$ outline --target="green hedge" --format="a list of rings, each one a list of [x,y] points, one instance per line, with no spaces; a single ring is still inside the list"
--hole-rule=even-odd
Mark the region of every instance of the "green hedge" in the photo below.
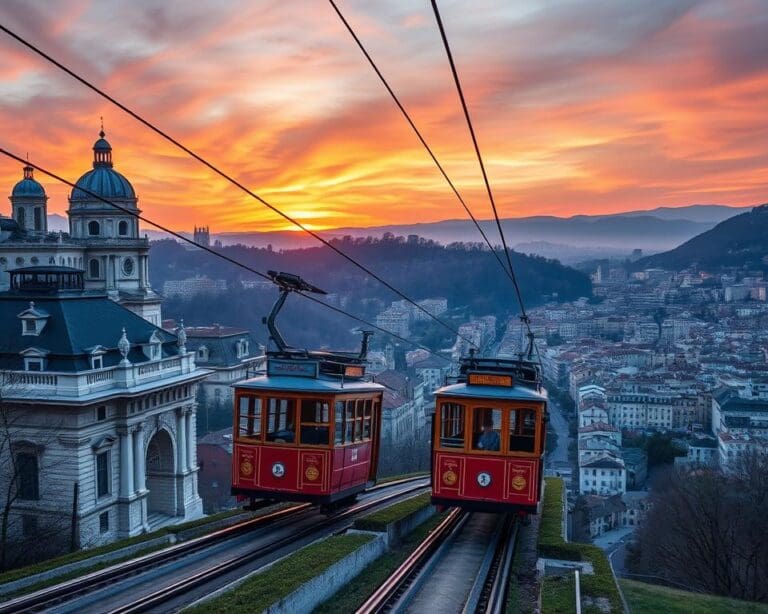
[[[593,566],[594,574],[581,574],[581,591],[583,596],[608,598],[614,612],[622,612],[622,605],[616,582],[605,554],[601,549],[593,545],[565,541],[562,536],[562,519],[564,496],[564,484],[562,478],[545,478],[546,483],[537,548],[540,557],[589,562]],[[550,585],[550,581],[545,581],[545,589]]]
[[[416,512],[430,505],[430,493],[425,493],[399,503],[395,504],[378,511],[374,512],[355,521],[354,526],[355,529],[381,532],[386,531],[389,524],[399,521]]]
[[[279,561],[265,571],[250,578],[235,589],[207,602],[201,604],[185,611],[196,614],[227,612],[260,612],[287,596],[342,559],[373,539],[372,535],[358,534],[335,536],[309,546]]]
[[[541,556],[550,556],[542,553],[542,550],[552,546],[558,546],[565,543],[562,534],[562,516],[565,487],[562,478],[545,478],[545,487],[538,539],[538,546]]]

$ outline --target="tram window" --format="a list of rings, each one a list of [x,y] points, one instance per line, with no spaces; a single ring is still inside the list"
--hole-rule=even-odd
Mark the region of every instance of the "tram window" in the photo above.
[[[355,425],[354,432],[354,442],[360,442],[363,438],[362,434],[363,428],[363,421],[364,401],[359,399],[356,403]]]
[[[344,443],[353,443],[353,438],[355,419],[355,401],[349,399],[346,403],[345,430],[345,434]]]
[[[535,448],[536,420],[536,413],[534,409],[512,409],[510,415],[509,451],[534,452]]]
[[[501,447],[501,409],[493,408],[473,408],[473,436],[472,441],[474,450],[485,451],[500,451]]]
[[[261,440],[261,399],[257,397],[241,396],[239,399],[239,437]]]
[[[301,400],[301,444],[312,445],[328,445],[329,441],[329,405],[327,401],[308,399]]]
[[[363,439],[370,439],[372,430],[372,406],[373,402],[370,398],[364,401],[364,408],[363,431]]]
[[[286,399],[268,398],[267,417],[267,425],[266,440],[278,443],[294,443],[296,440],[296,420],[295,401],[291,399]]]
[[[464,414],[465,408],[463,405],[454,403],[443,403],[441,407],[440,443],[441,447],[454,448],[464,448]]]
[[[344,443],[344,417],[345,405],[343,401],[336,401],[335,406],[335,444],[340,445]]]

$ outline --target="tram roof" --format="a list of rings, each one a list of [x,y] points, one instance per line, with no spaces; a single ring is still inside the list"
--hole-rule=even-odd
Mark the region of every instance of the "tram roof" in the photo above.
[[[509,400],[532,401],[547,402],[547,397],[546,392],[538,392],[534,389],[523,386],[515,386],[511,387],[499,386],[471,385],[464,383],[459,383],[442,387],[434,393],[438,395],[461,397],[487,398],[492,399]]]
[[[257,390],[267,390],[289,392],[333,394],[339,394],[373,392],[380,392],[384,390],[384,386],[370,382],[350,380],[346,380],[342,383],[341,379],[320,377],[314,378],[278,375],[280,376],[261,375],[236,384],[236,388],[245,388]]]

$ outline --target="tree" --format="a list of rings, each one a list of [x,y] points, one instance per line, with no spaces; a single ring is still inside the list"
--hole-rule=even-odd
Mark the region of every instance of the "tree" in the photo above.
[[[46,509],[52,501],[45,501],[46,490],[52,492],[46,485],[45,475],[47,467],[40,451],[53,440],[58,429],[54,427],[41,429],[35,437],[30,437],[23,424],[26,411],[8,400],[24,391],[24,387],[14,383],[9,373],[0,373],[0,570],[39,560],[65,549],[69,541],[70,524],[68,514],[49,514],[23,513],[22,504],[29,504],[33,507],[40,501],[44,501]]]
[[[665,577],[674,582],[699,590],[754,601],[768,601],[768,516],[765,511],[768,500],[768,456],[763,452],[744,457],[733,473],[726,474],[712,469],[689,471],[670,469],[658,483],[650,499],[649,511],[638,533],[638,544],[632,559],[634,571]]]

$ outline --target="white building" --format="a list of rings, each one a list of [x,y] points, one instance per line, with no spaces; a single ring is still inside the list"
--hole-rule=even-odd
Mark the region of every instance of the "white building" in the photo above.
[[[0,290],[9,289],[10,270],[33,266],[65,266],[83,270],[85,289],[104,292],[111,298],[157,326],[161,323],[160,299],[150,287],[148,262],[149,244],[147,238],[140,238],[138,199],[130,182],[113,168],[112,149],[102,130],[93,147],[93,168],[81,176],[69,197],[69,233],[48,233],[47,228],[47,196],[43,187],[34,177],[32,166],[23,168],[23,178],[13,188],[10,197],[12,218],[0,218]],[[94,194],[120,206],[122,210],[100,200]]]
[[[601,457],[587,462],[580,467],[580,494],[594,494],[604,496],[608,496],[617,494],[622,495],[626,492],[626,470],[622,459],[607,452]]]
[[[8,445],[0,447],[4,455],[0,465],[0,481],[7,487],[9,479],[18,479],[18,496],[11,508],[11,540],[39,539],[45,527],[57,522],[68,537],[74,504],[76,540],[83,548],[138,534],[163,525],[199,517],[203,513],[197,487],[195,387],[207,373],[195,367],[194,354],[186,349],[183,328],[176,336],[157,327],[102,294],[89,293],[81,271],[62,267],[42,267],[12,272],[12,290],[0,294],[0,318],[5,336],[0,351],[2,410],[13,426],[0,433]],[[14,489],[0,488],[1,497]]]

